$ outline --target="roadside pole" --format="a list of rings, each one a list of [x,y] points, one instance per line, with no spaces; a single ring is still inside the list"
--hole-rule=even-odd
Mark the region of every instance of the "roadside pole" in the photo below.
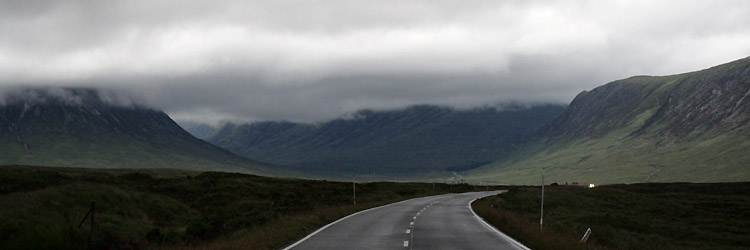
[[[544,207],[544,174],[545,170],[543,167],[542,176],[542,186],[541,203],[541,207],[540,226],[540,231],[544,230],[543,229],[543,215],[544,215],[543,211]]]
[[[356,178],[354,173],[352,178],[353,186],[353,205],[356,206]]]

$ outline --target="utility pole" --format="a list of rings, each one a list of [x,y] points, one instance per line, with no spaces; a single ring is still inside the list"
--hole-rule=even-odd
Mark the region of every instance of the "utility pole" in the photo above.
[[[544,212],[543,214],[544,202],[544,174],[545,170],[543,167],[542,176],[542,186],[541,203],[541,208],[540,225],[540,231],[542,231],[543,227],[543,218]]]
[[[356,206],[356,177],[354,173],[352,178],[353,182],[353,205]]]
[[[433,179],[432,184],[432,194],[435,194],[435,182]]]

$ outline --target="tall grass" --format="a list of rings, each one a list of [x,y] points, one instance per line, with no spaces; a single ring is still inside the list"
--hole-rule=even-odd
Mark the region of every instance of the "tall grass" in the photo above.
[[[540,187],[523,187],[513,188],[507,193],[478,200],[472,205],[477,213],[502,231],[533,249],[750,249],[750,183],[689,184],[685,183],[669,184],[644,184],[603,186],[592,189],[566,186],[551,186],[545,189],[544,231],[539,229]],[[587,228],[591,228],[592,234],[587,244],[578,243]]]
[[[5,166],[0,169],[0,249],[141,249],[146,248],[205,249],[269,249],[282,247],[328,223],[357,211],[406,199],[433,194],[432,183],[357,183],[357,206],[352,205],[352,183],[272,178],[241,174],[168,170],[114,170]],[[473,191],[473,186],[436,184],[434,194]],[[92,202],[96,202],[94,230],[92,234],[89,218],[79,229],[79,224],[87,212]]]

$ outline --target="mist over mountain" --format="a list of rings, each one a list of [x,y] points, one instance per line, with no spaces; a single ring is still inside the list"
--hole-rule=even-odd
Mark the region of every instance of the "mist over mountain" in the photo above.
[[[217,128],[196,122],[183,122],[182,126],[205,141],[196,138],[179,126],[164,112],[138,104],[137,98],[126,98],[109,91],[80,88],[25,88],[0,91],[0,165],[17,164],[111,168],[174,168],[247,172],[274,175],[286,171],[317,177],[339,177],[351,174],[381,176],[465,175],[474,180],[499,180],[509,183],[536,183],[540,168],[546,168],[551,182],[586,182],[605,183],[669,181],[715,182],[750,180],[750,172],[746,167],[750,162],[750,73],[750,57],[703,70],[670,76],[637,76],[613,82],[579,94],[569,105],[510,106],[503,109],[491,108],[457,109],[443,106],[419,105],[401,109],[380,111],[362,110],[341,118],[315,123],[272,121],[239,124],[227,123]],[[247,159],[251,159],[285,166],[270,167]]]
[[[562,113],[535,133],[535,139],[511,154],[486,167],[477,169],[470,173],[481,179],[499,178],[511,182],[536,182],[542,168],[546,168],[550,179],[558,182],[585,181],[602,183],[629,182],[662,182],[683,181],[698,182],[747,181],[750,177],[750,113],[750,57],[699,71],[669,76],[637,76],[613,82],[579,94]]]
[[[164,112],[149,108],[122,102],[117,99],[108,99],[97,90],[82,88],[53,88],[23,88],[4,92],[3,102],[0,106],[0,159],[0,165],[20,164],[29,165],[104,168],[173,168],[199,170],[215,170],[254,173],[271,174],[274,170],[264,165],[232,154],[222,149],[195,138],[181,128]]]
[[[193,121],[179,121],[178,119],[177,123],[187,132],[199,139],[204,139],[213,133],[217,128],[213,126],[204,123]]]
[[[446,173],[474,168],[488,163],[510,152],[533,131],[560,113],[564,107],[559,105],[513,106],[505,109],[481,108],[462,110],[439,106],[418,105],[398,110],[381,111],[363,110],[346,117],[315,124],[271,121],[245,124],[227,124],[215,131],[206,140],[240,155],[266,162],[292,166],[297,170],[325,175],[341,175],[354,173],[380,175],[414,175],[430,173]]]

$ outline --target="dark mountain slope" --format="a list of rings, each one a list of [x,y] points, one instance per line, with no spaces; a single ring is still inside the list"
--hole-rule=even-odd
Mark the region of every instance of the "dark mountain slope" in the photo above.
[[[604,183],[621,182],[672,181],[711,182],[716,181],[750,181],[750,113],[750,57],[735,61],[700,71],[670,76],[637,76],[613,82],[578,95],[563,113],[537,132],[534,140],[512,154],[490,165],[471,172],[475,179],[500,178],[510,182],[537,183],[542,166],[560,182],[584,181]]]
[[[238,125],[227,124],[208,137],[208,141],[241,155],[251,158],[283,165],[292,165],[307,171],[328,174],[348,174],[352,173],[394,175],[465,170],[485,164],[510,151],[537,127],[543,124],[563,110],[562,106],[550,105],[527,108],[523,107],[513,107],[503,110],[492,108],[482,108],[470,110],[456,110],[444,107],[422,105],[410,107],[402,110],[382,111],[363,110],[355,113],[350,118],[334,120],[317,124],[303,124],[287,122],[264,122]]]
[[[128,107],[111,104],[102,101],[96,91],[91,89],[23,89],[8,95],[0,109],[0,165],[20,164],[29,165],[61,166],[103,168],[178,168],[182,169],[230,171],[263,174],[271,174],[277,172],[271,168],[232,154],[227,151],[195,138],[183,130],[163,112],[143,107]]]

